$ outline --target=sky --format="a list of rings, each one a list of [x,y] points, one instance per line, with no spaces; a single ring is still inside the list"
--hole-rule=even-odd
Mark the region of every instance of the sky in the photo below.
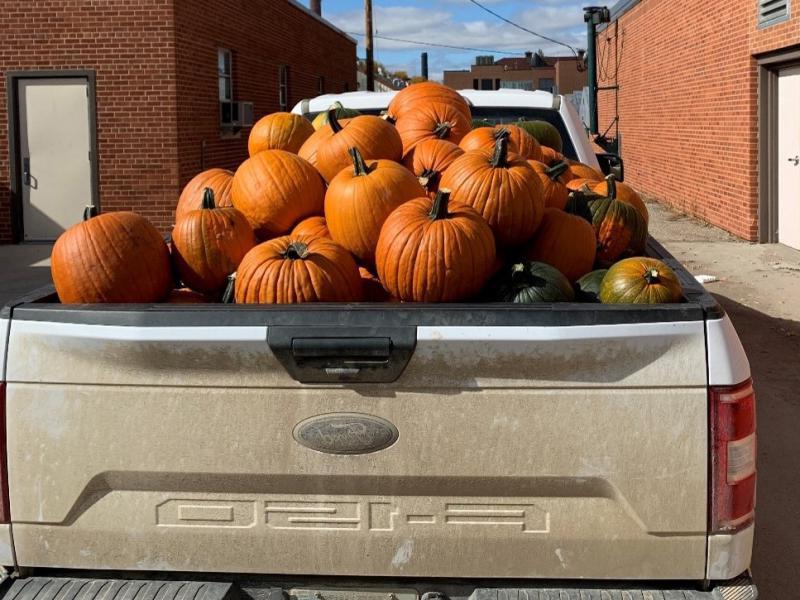
[[[406,70],[411,77],[420,73],[420,52],[427,51],[429,55],[429,74],[431,79],[441,80],[443,70],[468,69],[478,54],[494,54],[496,60],[505,55],[522,55],[526,50],[535,51],[541,49],[548,55],[570,55],[570,50],[533,36],[502,21],[466,0],[373,0],[373,18],[375,34],[410,40],[492,50],[487,52],[430,47],[375,38],[375,59],[382,62],[392,71]],[[571,0],[479,0],[482,4],[512,21],[532,30],[579,48],[586,48],[586,35],[581,6],[591,3]],[[322,0],[323,16],[348,33],[360,33],[364,31],[364,0]],[[358,57],[365,57],[363,36],[352,36],[358,40]]]

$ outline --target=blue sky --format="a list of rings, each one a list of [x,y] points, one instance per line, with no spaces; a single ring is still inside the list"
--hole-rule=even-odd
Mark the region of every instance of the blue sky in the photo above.
[[[501,51],[513,55],[521,55],[527,50],[535,51],[541,48],[549,55],[569,54],[569,50],[552,44],[508,25],[466,0],[373,0],[373,17],[376,34],[405,39]],[[589,2],[576,2],[572,0],[478,0],[483,4],[507,18],[530,29],[577,47],[586,48],[586,36],[581,7]],[[411,75],[419,74],[419,56],[422,51],[428,51],[431,79],[440,79],[443,70],[469,68],[478,52],[427,47],[411,44],[379,39],[375,40],[376,58],[393,70],[404,69]],[[364,32],[363,0],[322,0],[323,16],[347,32]],[[364,57],[363,37],[356,37],[359,41],[358,55]],[[501,57],[500,52],[495,52],[496,59]]]

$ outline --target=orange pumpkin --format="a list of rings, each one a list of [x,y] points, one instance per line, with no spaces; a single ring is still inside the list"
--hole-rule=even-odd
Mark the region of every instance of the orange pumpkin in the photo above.
[[[613,175],[609,175],[607,179],[609,192],[607,196],[599,197],[595,194],[589,197],[588,204],[590,209],[598,243],[598,257],[602,263],[612,263],[618,260],[623,253],[627,251],[638,253],[644,251],[648,230],[648,226],[640,212],[632,205],[617,199],[616,194],[616,183]]]
[[[472,130],[461,140],[460,145],[463,150],[468,151],[481,149],[488,150],[493,150],[498,136],[507,131],[509,140],[509,151],[519,155],[527,160],[541,160],[541,146],[536,139],[519,126],[507,124],[505,125],[497,125],[493,128],[489,127],[480,127]]]
[[[598,182],[594,180],[582,178],[576,178],[574,179],[570,179],[565,183],[566,188],[570,191],[591,191],[592,186]],[[563,173],[560,179],[563,181],[565,177]]]
[[[299,222],[291,231],[290,235],[296,237],[301,236],[322,237],[326,237],[330,238],[330,233],[328,229],[325,216],[315,216],[309,217]]]
[[[231,190],[233,178],[233,172],[218,168],[212,168],[200,173],[190,180],[184,188],[179,198],[176,210],[175,220],[180,220],[188,211],[200,209],[202,203],[205,188],[212,188],[218,207],[232,206]]]
[[[434,198],[439,186],[441,175],[458,157],[464,154],[463,150],[455,144],[445,140],[431,139],[420,142],[415,148],[405,155],[403,163],[419,180],[428,193],[429,197]]]
[[[541,162],[528,160],[528,163],[537,174],[542,184],[543,194],[546,207],[551,207],[563,210],[567,203],[569,195],[569,189],[561,182],[559,178],[568,167],[564,162],[552,167],[548,167]]]
[[[645,257],[633,257],[616,262],[608,271],[601,282],[598,295],[601,302],[607,304],[652,304],[680,302],[683,296],[683,290],[678,276],[668,265],[657,259]]]
[[[51,274],[60,301],[65,304],[100,303],[149,303],[163,300],[173,286],[173,281],[168,248],[161,234],[147,219],[132,212],[114,212],[95,216],[94,208],[87,208],[83,221],[71,227],[59,236],[53,248],[51,259]]]
[[[311,302],[352,302],[362,300],[362,283],[356,263],[347,251],[328,238],[283,236],[263,243],[251,249],[243,259],[237,271],[235,290],[235,303],[252,303],[275,304]]]
[[[322,213],[325,192],[324,185],[318,173],[308,162],[296,155],[283,150],[265,150],[244,161],[235,174],[232,189],[233,205],[244,214],[259,238],[266,239],[287,233],[303,217]]]
[[[399,207],[387,219],[381,231],[376,252],[377,273],[384,286],[392,296],[403,301],[426,302],[450,302],[469,298],[480,290],[492,274],[496,253],[493,235],[485,220],[472,208],[463,204],[449,202],[449,190],[441,188],[433,201],[426,197],[415,199]]]
[[[557,269],[571,281],[575,281],[592,270],[595,261],[597,242],[592,224],[582,217],[554,208],[550,207],[545,209],[542,222],[530,244],[524,252],[525,258],[535,261],[549,264]]]
[[[176,224],[172,232],[173,262],[181,281],[190,288],[206,294],[215,294],[225,286],[228,275],[235,271],[242,258],[256,244],[253,231],[245,216],[234,207],[215,207],[213,190],[206,188],[202,208],[188,213]]]
[[[411,172],[398,163],[387,160],[365,161],[357,149],[350,149],[352,168],[342,170],[331,182],[325,197],[325,216],[332,239],[355,255],[360,261],[368,265],[373,263],[375,249],[383,223],[391,212],[405,202],[425,195],[425,191]]]
[[[470,107],[464,98],[453,89],[438,83],[426,81],[410,85],[398,92],[393,98],[387,109],[387,113],[392,119],[397,120],[418,108],[423,102],[439,102],[451,105],[461,112],[470,122],[472,117]]]
[[[333,109],[329,114],[329,124],[316,131],[300,149],[299,155],[309,161],[322,175],[326,182],[330,182],[341,171],[351,164],[348,152],[350,148],[356,147],[366,159],[388,159],[400,162],[403,154],[403,143],[394,125],[379,117],[367,115],[355,117],[345,122],[339,122]]]
[[[569,164],[569,169],[561,177],[567,182],[573,179],[588,179],[594,181],[602,181],[604,177],[602,173],[596,169],[585,164],[574,160],[566,159],[567,164]]]
[[[180,288],[178,289],[173,289],[169,294],[166,300],[167,303],[176,304],[196,304],[213,302],[213,301],[203,294],[187,288]]]
[[[403,154],[407,153],[414,149],[416,145],[425,140],[447,140],[457,144],[471,131],[471,121],[453,105],[439,102],[420,102],[413,111],[408,111],[396,121],[396,127],[403,144]]]
[[[248,149],[250,157],[263,150],[277,149],[297,153],[302,145],[314,132],[314,128],[310,121],[299,115],[286,112],[279,112],[262,117],[252,128],[248,140]]]
[[[541,162],[548,166],[553,166],[560,163],[565,161],[566,159],[564,155],[556,150],[549,147],[545,145],[540,145],[541,157]]]
[[[615,198],[623,202],[630,204],[636,208],[643,218],[646,224],[649,224],[649,212],[644,202],[639,195],[629,186],[621,182],[615,182],[614,190]],[[592,191],[602,196],[609,196],[608,182],[603,181],[590,186]]]
[[[508,152],[508,135],[500,135],[493,152],[480,150],[468,152],[454,161],[442,176],[440,187],[452,190],[452,200],[472,206],[486,219],[495,235],[498,244],[508,246],[520,244],[528,241],[538,227],[544,213],[544,198],[542,185],[536,173],[524,159]]]

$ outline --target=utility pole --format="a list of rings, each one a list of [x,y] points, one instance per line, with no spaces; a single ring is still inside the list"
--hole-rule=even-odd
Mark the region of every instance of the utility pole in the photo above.
[[[428,80],[428,52],[421,52],[421,76],[424,80]]]
[[[587,60],[588,76],[590,123],[589,125],[590,133],[596,135],[599,133],[598,128],[598,89],[597,72],[596,49],[596,41],[597,25],[610,22],[610,12],[608,8],[604,7],[591,6],[584,8],[584,19],[587,24]]]
[[[374,91],[374,66],[373,43],[373,30],[372,7],[372,0],[365,0],[365,28],[366,72],[367,91]]]

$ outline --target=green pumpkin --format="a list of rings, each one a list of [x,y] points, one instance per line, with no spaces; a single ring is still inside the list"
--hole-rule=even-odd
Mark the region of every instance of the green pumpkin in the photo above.
[[[547,146],[560,153],[563,151],[563,143],[562,138],[557,128],[548,122],[544,121],[521,121],[516,124],[522,128],[538,140],[540,144]]]
[[[576,295],[578,300],[585,302],[597,303],[600,302],[599,295],[600,287],[603,280],[608,271],[607,269],[599,269],[591,272],[578,279],[576,283],[577,291]]]
[[[345,107],[338,101],[332,104],[326,111],[321,112],[312,120],[312,125],[316,131],[329,123],[329,111],[335,109],[337,119],[344,119],[358,116],[362,113],[354,109],[349,109]]]
[[[574,300],[574,290],[566,277],[553,267],[544,263],[529,261],[525,261],[504,267],[487,285],[486,292],[490,301],[499,302],[507,302],[523,304],[561,302],[570,302]]]
[[[599,295],[600,301],[605,304],[652,304],[681,302],[682,296],[682,287],[678,278],[674,271],[662,261],[646,257],[633,257],[618,262],[611,267],[601,283]]]
[[[590,193],[579,196],[576,193],[576,200],[587,202],[592,216],[592,221],[598,240],[598,262],[603,265],[609,265],[615,262],[625,253],[640,254],[644,252],[648,233],[648,225],[643,216],[636,207],[618,199],[616,195],[616,186],[613,174],[606,178],[608,186],[608,196],[601,196]]]

